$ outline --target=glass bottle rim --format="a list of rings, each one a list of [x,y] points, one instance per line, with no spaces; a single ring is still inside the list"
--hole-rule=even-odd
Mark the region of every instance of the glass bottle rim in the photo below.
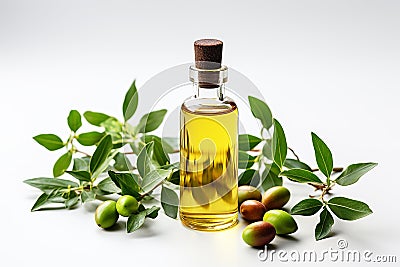
[[[201,69],[197,68],[193,65],[192,64],[189,68],[189,77],[191,82],[196,83],[206,83],[220,85],[226,83],[228,79],[228,67],[224,65],[217,69]]]

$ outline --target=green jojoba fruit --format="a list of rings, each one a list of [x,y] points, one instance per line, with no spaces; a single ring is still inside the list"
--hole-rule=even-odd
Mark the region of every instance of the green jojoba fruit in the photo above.
[[[288,189],[282,186],[275,186],[265,191],[262,197],[262,202],[268,211],[269,210],[276,209],[280,209],[289,201],[290,197],[290,193]]]
[[[262,196],[259,190],[252,186],[244,185],[238,187],[238,195],[239,205],[240,205],[246,200],[252,199],[254,200],[261,201]]]
[[[284,235],[293,233],[297,231],[298,227],[296,222],[292,216],[288,213],[282,210],[268,210],[264,215],[263,220],[264,222],[268,222],[274,226],[276,231],[276,234],[280,235]]]
[[[116,208],[116,202],[111,200],[107,200],[98,206],[95,213],[95,219],[96,223],[99,227],[104,228],[104,229],[109,228],[115,224],[117,222],[119,215]]]
[[[116,204],[116,208],[118,213],[122,216],[127,217],[131,215],[133,213],[137,212],[139,205],[138,201],[132,196],[128,195],[124,195],[119,198]]]

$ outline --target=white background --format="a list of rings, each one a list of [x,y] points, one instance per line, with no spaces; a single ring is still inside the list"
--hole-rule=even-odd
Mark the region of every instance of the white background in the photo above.
[[[217,233],[192,232],[163,214],[133,234],[125,234],[122,221],[115,231],[103,231],[94,224],[92,204],[70,211],[46,211],[30,213],[30,208],[39,192],[22,183],[23,179],[51,175],[52,165],[62,152],[48,152],[33,141],[32,136],[42,133],[55,133],[65,138],[68,134],[66,118],[70,109],[102,111],[120,117],[122,98],[135,77],[139,86],[164,69],[191,61],[193,57],[192,41],[205,37],[215,37],[224,40],[224,62],[244,74],[257,85],[286,131],[288,142],[306,162],[314,163],[310,132],[315,131],[332,149],[336,167],[358,162],[378,162],[379,166],[352,187],[337,189],[336,193],[368,202],[374,214],[356,222],[335,221],[333,237],[318,242],[314,241],[313,233],[318,217],[297,218],[300,228],[292,239],[276,238],[273,243],[276,250],[324,250],[336,247],[339,239],[347,239],[350,249],[368,249],[378,254],[397,255],[399,261],[398,191],[400,184],[397,171],[400,146],[399,136],[400,38],[400,1],[370,1],[250,1],[240,4],[229,1],[77,1],[42,1],[0,0],[0,43],[1,139],[0,266],[84,266],[143,266],[146,262],[166,266],[253,266],[270,264],[257,260],[257,251],[244,244],[240,238],[244,223],[230,230]],[[288,208],[312,192],[311,188],[286,183],[293,193]],[[255,128],[248,131],[256,135],[259,131]],[[179,105],[182,98],[170,105]]]

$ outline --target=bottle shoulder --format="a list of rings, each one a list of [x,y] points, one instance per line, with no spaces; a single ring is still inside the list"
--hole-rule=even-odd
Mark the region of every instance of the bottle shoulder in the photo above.
[[[181,110],[185,112],[197,114],[210,115],[223,114],[232,112],[237,111],[237,106],[233,99],[229,97],[225,97],[221,100],[216,98],[203,98],[189,97],[182,103]]]

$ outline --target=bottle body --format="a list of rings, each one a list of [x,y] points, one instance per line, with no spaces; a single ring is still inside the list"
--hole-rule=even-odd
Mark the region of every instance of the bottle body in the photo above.
[[[181,126],[180,135],[180,218],[184,225],[197,230],[212,231],[225,229],[237,224],[238,216],[237,170],[238,166],[238,109],[233,100],[224,96],[223,83],[216,88],[202,88],[198,84],[194,84],[196,95],[182,103],[180,121]]]

